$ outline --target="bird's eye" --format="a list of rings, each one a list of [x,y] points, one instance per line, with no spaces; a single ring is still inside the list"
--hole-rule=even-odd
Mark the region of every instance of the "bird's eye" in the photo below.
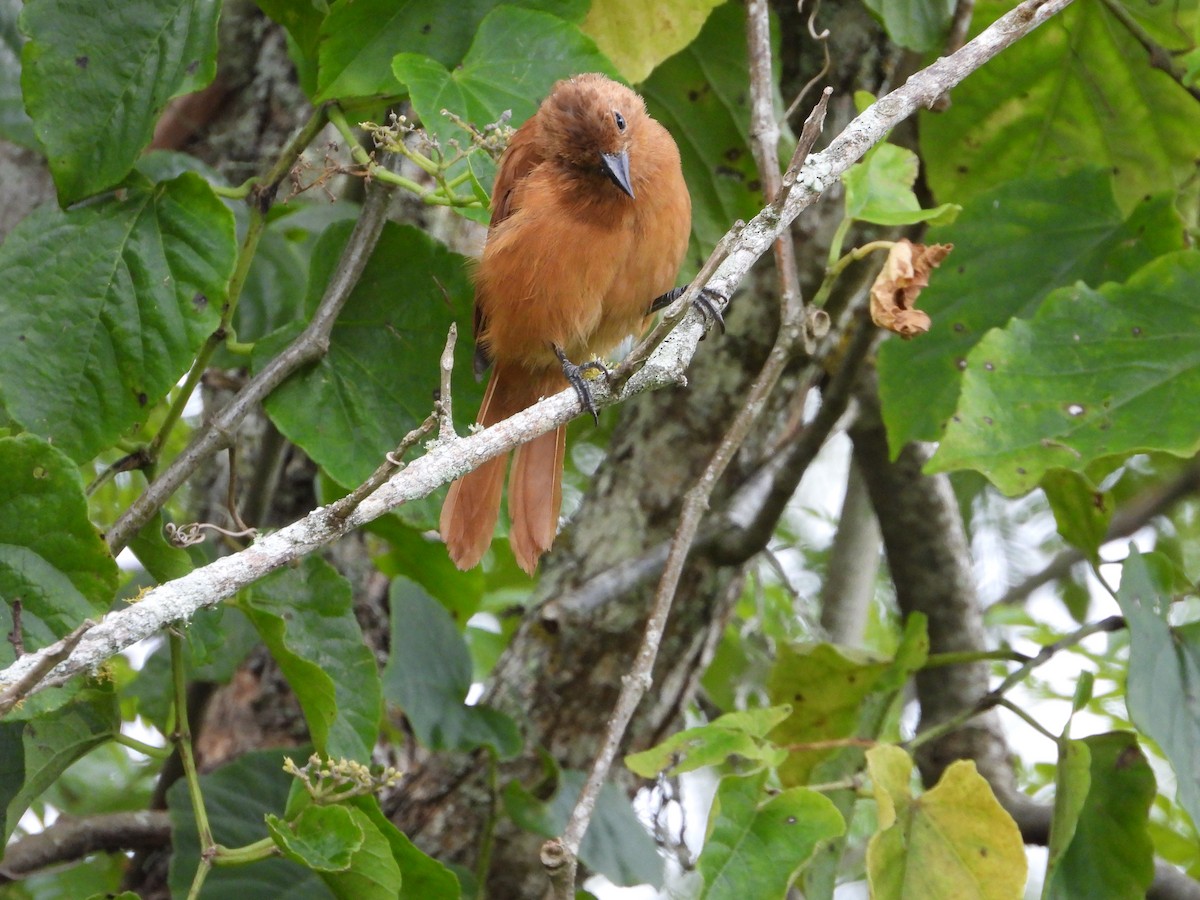
[[[623,133],[626,129],[626,121],[620,112],[614,110],[613,114],[615,122],[619,131]]]

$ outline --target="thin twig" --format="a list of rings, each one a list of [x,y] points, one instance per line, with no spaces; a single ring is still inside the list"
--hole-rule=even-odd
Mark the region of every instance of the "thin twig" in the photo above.
[[[1152,518],[1165,513],[1178,501],[1200,490],[1200,459],[1194,459],[1168,483],[1156,485],[1136,497],[1115,513],[1106,530],[1103,544],[1128,536],[1147,524]],[[1087,557],[1081,550],[1071,547],[1058,554],[1041,570],[1008,590],[996,603],[1003,605],[1013,605],[1025,602],[1033,591],[1045,584],[1065,577],[1075,565],[1085,561]]]
[[[1153,37],[1129,12],[1122,4],[1113,0],[1102,0],[1106,8],[1147,52],[1151,66],[1160,70],[1166,74],[1195,99],[1200,100],[1200,87],[1189,82],[1186,69],[1175,61],[1172,52],[1157,42]]]
[[[438,442],[448,441],[458,437],[454,428],[452,406],[452,380],[454,360],[454,351],[457,338],[457,323],[451,323],[447,337],[447,341],[439,361],[440,377],[440,384],[436,407],[438,419]]]
[[[1037,654],[1012,671],[999,685],[978,699],[974,704],[951,717],[921,732],[904,745],[911,752],[920,746],[937,740],[945,735],[957,730],[974,717],[1000,704],[1009,690],[1022,681],[1036,668],[1048,661],[1060,651],[1076,645],[1093,634],[1113,632],[1125,628],[1126,624],[1123,616],[1115,615],[1084,626],[1045,647]]]
[[[69,657],[85,634],[97,624],[90,620],[86,620],[58,642],[37,653],[19,657],[17,661],[35,656],[36,661],[14,681],[6,686],[0,694],[0,717],[4,716],[22,699],[33,691],[46,675],[60,663]]]
[[[810,12],[807,24],[807,29],[812,40],[820,44],[823,52],[823,64],[821,69],[806,83],[786,110],[784,118],[789,120],[796,109],[800,108],[804,98],[812,87],[819,83],[832,68],[832,62],[829,47],[830,32],[827,28],[818,33],[815,29],[815,20],[820,8],[820,0],[814,0],[813,6]],[[803,0],[799,0],[798,13],[803,11]]]
[[[391,476],[404,467],[403,455],[434,429],[438,419],[437,413],[433,412],[415,429],[409,432],[402,440],[395,450],[388,453],[385,459],[369,477],[349,494],[329,505],[328,510],[332,518],[343,521],[369,496],[389,480]]]

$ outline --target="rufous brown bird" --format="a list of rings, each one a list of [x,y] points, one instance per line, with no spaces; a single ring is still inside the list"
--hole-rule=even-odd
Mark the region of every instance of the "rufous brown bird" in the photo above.
[[[578,363],[595,359],[644,326],[653,301],[672,290],[688,245],[691,204],[675,142],[664,127],[648,115],[640,95],[602,75],[588,73],[558,82],[535,114],[518,129],[501,159],[493,191],[490,229],[475,274],[476,375],[493,366],[477,422],[490,426],[567,387],[569,375],[580,390]],[[510,546],[519,565],[531,575],[557,533],[566,429],[561,427],[516,449],[509,482]],[[507,460],[505,455],[488,461],[452,485],[441,512],[440,531],[453,561],[463,570],[475,566],[489,547],[498,517]]]

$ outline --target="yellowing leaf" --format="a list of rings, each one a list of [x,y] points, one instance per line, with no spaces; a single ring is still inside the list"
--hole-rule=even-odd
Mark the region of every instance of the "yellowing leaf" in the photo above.
[[[686,47],[699,33],[712,9],[720,4],[723,0],[680,0],[646,5],[642,0],[594,0],[581,30],[588,35],[614,64],[621,75],[631,83],[642,82],[659,63]]]
[[[914,799],[909,788],[913,760],[898,747],[882,746],[868,751],[868,767],[874,782],[881,830],[872,837],[867,851],[867,871],[873,900],[953,900],[1010,900],[1023,896],[1027,868],[1022,839],[1015,823],[1000,805],[972,761],[961,760],[952,764],[935,787]]]

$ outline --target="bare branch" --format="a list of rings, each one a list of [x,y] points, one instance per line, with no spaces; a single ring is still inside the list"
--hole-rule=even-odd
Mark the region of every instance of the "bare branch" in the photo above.
[[[145,593],[138,603],[108,615],[82,638],[74,651],[28,692],[62,682],[78,672],[94,669],[117,652],[174,622],[188,620],[197,609],[216,604],[257,579],[405,503],[424,496],[482,463],[568,421],[580,411],[577,396],[569,389],[476,434],[433,448],[373,493],[342,521],[321,507],[295,523],[256,541],[253,545]],[[865,110],[824,150],[808,158],[781,210],[769,206],[741,230],[709,284],[727,298],[751,267],[790,223],[896,124],[953,87],[995,55],[1068,5],[1072,0],[1025,0],[952,56],[941,59]],[[316,316],[300,342],[271,363],[200,433],[180,456],[112,528],[109,547],[123,546],[208,454],[221,447],[247,412],[300,364],[321,354],[335,315],[366,260],[372,235],[381,230],[387,199],[372,191],[351,243],[356,252],[345,253]],[[616,395],[599,379],[593,387],[596,405],[604,407],[644,391],[679,382],[705,329],[698,316],[686,315]],[[0,673],[0,692],[9,689],[63,648],[60,642],[22,657]]]
[[[171,826],[167,811],[145,810],[98,815],[79,819],[61,818],[42,832],[20,839],[6,848],[0,872],[0,883],[16,880],[58,864],[76,862],[93,853],[161,848],[170,844]]]

